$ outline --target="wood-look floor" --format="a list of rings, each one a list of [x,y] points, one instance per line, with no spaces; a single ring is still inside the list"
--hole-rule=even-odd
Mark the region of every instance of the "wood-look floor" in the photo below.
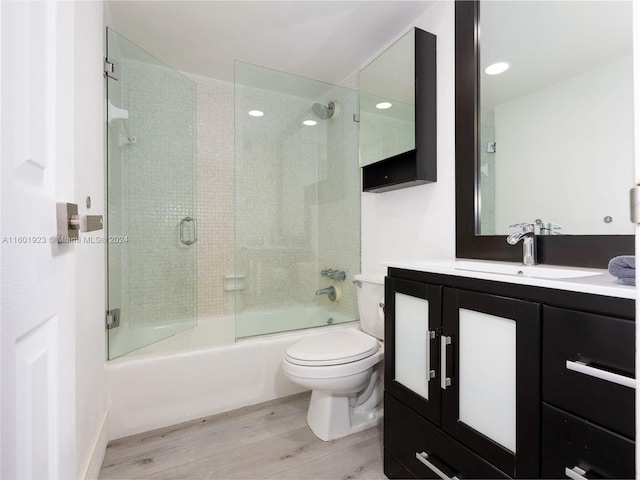
[[[148,432],[113,441],[108,446],[100,475],[101,479],[359,479],[385,479],[382,463],[382,426],[376,427],[333,441],[323,442],[314,435],[306,424],[306,414],[309,398],[309,392]]]

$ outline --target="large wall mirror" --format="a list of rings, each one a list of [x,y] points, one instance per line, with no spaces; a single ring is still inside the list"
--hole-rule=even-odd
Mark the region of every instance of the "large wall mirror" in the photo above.
[[[518,261],[521,257],[521,247],[507,245],[505,238],[512,230],[510,224],[536,223],[539,262],[564,265],[604,267],[612,256],[633,253],[633,227],[628,214],[628,190],[633,184],[633,85],[631,1],[456,1],[456,169],[457,257]]]

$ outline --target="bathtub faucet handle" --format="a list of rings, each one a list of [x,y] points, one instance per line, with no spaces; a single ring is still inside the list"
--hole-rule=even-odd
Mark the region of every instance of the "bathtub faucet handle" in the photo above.
[[[330,269],[325,269],[320,272],[321,276],[330,278],[334,280],[340,280],[344,281],[346,278],[346,272],[340,270],[328,268]]]

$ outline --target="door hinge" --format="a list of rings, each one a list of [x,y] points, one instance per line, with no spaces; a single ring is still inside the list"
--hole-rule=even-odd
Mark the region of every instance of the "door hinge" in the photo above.
[[[119,66],[117,62],[111,58],[107,57],[104,63],[104,72],[106,76],[115,80],[119,80]]]
[[[112,329],[118,327],[120,324],[120,309],[113,309],[106,312],[106,329]]]
[[[630,218],[631,222],[636,224],[640,223],[640,186],[637,186],[630,189]]]

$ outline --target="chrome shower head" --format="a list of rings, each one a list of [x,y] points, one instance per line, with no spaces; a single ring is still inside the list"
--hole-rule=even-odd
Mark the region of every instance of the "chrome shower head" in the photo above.
[[[327,106],[317,103],[313,104],[312,109],[315,116],[322,120],[331,119],[335,111],[335,104],[332,100]]]

